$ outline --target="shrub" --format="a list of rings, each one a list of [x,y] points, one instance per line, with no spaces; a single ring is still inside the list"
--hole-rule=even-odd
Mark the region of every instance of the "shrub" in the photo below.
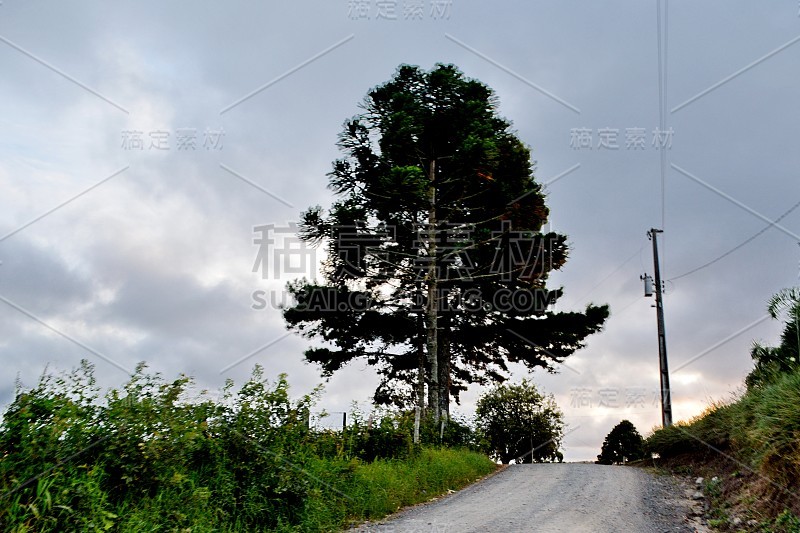
[[[487,450],[505,465],[512,461],[526,463],[558,460],[560,456],[559,448],[563,434],[563,414],[559,409],[552,395],[546,396],[538,392],[535,385],[524,379],[520,384],[499,385],[481,397],[477,403],[476,414],[479,428],[486,443]]]
[[[487,457],[461,450],[415,449],[403,424],[403,414],[384,412],[370,424],[355,415],[354,424],[342,432],[309,430],[308,416],[319,390],[293,401],[285,375],[268,382],[259,366],[236,393],[228,381],[219,402],[192,391],[192,380],[184,375],[167,382],[140,364],[128,383],[101,396],[94,383],[92,366],[84,362],[79,369],[61,377],[45,373],[33,390],[19,390],[0,423],[0,531],[266,531],[327,531],[342,528],[348,519],[377,516],[466,483],[493,470],[494,464]]]
[[[601,453],[598,457],[598,463],[608,465],[621,463],[625,460],[631,461],[640,459],[644,456],[643,439],[633,424],[627,420],[623,420],[613,428],[606,437],[601,449]]]

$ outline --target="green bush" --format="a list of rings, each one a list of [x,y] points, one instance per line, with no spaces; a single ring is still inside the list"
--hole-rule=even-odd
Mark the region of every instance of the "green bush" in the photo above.
[[[687,453],[714,453],[718,450],[729,449],[732,440],[737,440],[742,446],[744,440],[739,432],[742,426],[735,426],[741,418],[748,416],[747,410],[743,409],[739,403],[711,405],[705,412],[687,422],[679,422],[669,427],[658,429],[644,441],[644,447],[646,454],[657,453],[663,458],[673,457]]]
[[[563,414],[557,405],[553,396],[540,393],[534,383],[524,379],[518,384],[499,384],[478,399],[476,410],[476,419],[487,450],[491,455],[507,465],[510,461],[526,463],[562,460],[563,456],[559,450],[564,432]]]
[[[403,459],[409,457],[413,451],[412,434],[404,427],[402,415],[384,411],[385,412],[376,411],[377,416],[365,422],[359,410],[355,410],[351,416],[352,422],[343,432],[348,454],[368,462],[381,458]]]
[[[370,424],[358,419],[345,432],[315,431],[308,428],[309,412],[320,390],[292,401],[285,375],[268,382],[259,366],[236,393],[228,381],[218,402],[193,392],[192,380],[185,376],[167,382],[158,374],[147,374],[143,364],[123,387],[101,396],[92,376],[93,367],[86,363],[74,372],[58,377],[46,373],[34,389],[18,392],[0,424],[0,531],[324,531],[341,528],[348,520],[378,516],[451,488],[458,488],[495,468],[486,456],[462,450],[414,449],[400,415],[387,412]]]
[[[622,463],[626,460],[633,461],[641,459],[644,454],[643,439],[633,424],[627,420],[623,420],[614,427],[606,437],[601,448],[601,452],[598,456],[597,463],[609,465]]]
[[[757,342],[754,343],[750,354],[755,364],[754,368],[746,378],[745,383],[749,390],[765,386],[774,383],[784,375],[798,371],[800,367],[800,287],[785,288],[772,296],[766,309],[773,319],[778,319],[783,313],[785,317],[784,328],[779,346],[764,346]]]

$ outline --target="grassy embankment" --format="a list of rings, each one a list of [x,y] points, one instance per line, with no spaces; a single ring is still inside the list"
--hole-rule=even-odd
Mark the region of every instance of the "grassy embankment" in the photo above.
[[[800,453],[800,371],[782,375],[773,381],[750,389],[737,400],[729,403],[714,405],[695,419],[656,431],[645,441],[647,451],[661,454],[655,464],[679,474],[704,477],[704,492],[711,501],[710,524],[722,530],[783,531],[800,532]]]

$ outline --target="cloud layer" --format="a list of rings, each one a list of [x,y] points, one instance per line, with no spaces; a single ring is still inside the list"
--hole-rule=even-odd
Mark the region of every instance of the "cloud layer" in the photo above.
[[[572,431],[565,440],[567,460],[594,459],[605,435],[622,418],[630,418],[643,433],[660,422],[655,311],[643,296],[639,274],[653,271],[647,229],[663,226],[662,259],[667,291],[665,303],[675,419],[694,417],[712,400],[729,398],[751,366],[748,351],[753,338],[775,343],[781,324],[761,319],[770,294],[798,282],[800,210],[789,212],[777,228],[768,224],[800,201],[796,128],[800,19],[791,1],[760,5],[749,2],[669,3],[666,36],[666,117],[671,133],[669,149],[652,145],[653,130],[659,127],[659,82],[656,2],[565,5],[541,2],[426,2],[421,16],[397,0],[392,21],[369,0],[366,20],[346,1],[286,3],[166,3],[30,2],[6,1],[0,7],[0,218],[0,358],[6,370],[0,383],[0,405],[12,401],[15,378],[31,386],[45,367],[72,368],[83,357],[94,361],[102,385],[119,386],[139,360],[168,375],[194,374],[202,386],[216,388],[228,377],[241,382],[257,362],[273,375],[286,371],[298,395],[320,382],[318,370],[301,360],[307,341],[287,335],[278,309],[253,310],[253,290],[280,291],[303,267],[266,279],[251,270],[257,254],[252,227],[265,224],[286,227],[307,207],[332,203],[325,175],[337,153],[335,136],[370,88],[387,80],[399,63],[451,62],[496,90],[502,111],[533,150],[538,178],[547,185],[553,228],[570,236],[571,258],[553,282],[566,288],[561,308],[582,308],[588,301],[612,305],[608,326],[557,375],[533,375],[564,409]],[[370,397],[376,378],[367,365],[352,365],[329,382],[321,407],[338,412]],[[724,254],[764,230],[759,236],[713,264],[684,277],[677,277]],[[465,394],[462,411],[470,413],[480,389]],[[625,145],[639,129],[646,133],[645,145]],[[590,147],[575,142],[578,131],[591,135]],[[664,182],[661,177],[661,150],[666,150]],[[143,148],[129,142],[138,131]]]

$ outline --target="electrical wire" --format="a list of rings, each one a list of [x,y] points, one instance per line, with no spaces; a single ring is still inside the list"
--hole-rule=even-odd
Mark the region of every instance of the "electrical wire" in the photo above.
[[[752,241],[764,233],[791,213],[798,207],[800,207],[800,202],[796,202],[793,206],[774,221],[766,226],[758,232],[738,245],[716,258],[706,263],[680,275],[671,278],[666,281],[673,281],[685,277],[705,268],[712,265],[736,251]]]
[[[658,142],[661,143],[661,136],[666,135],[666,102],[667,80],[667,15],[668,9],[667,0],[664,0],[663,21],[663,31],[662,28],[662,13],[661,0],[657,0],[656,6],[657,10],[657,53],[659,112],[659,135]],[[661,230],[665,229],[665,196],[666,174],[666,146],[660,146],[660,151],[659,155],[660,163],[661,193]]]
[[[625,311],[635,304],[635,303],[640,301],[642,297],[637,297],[637,298],[633,300],[619,310],[614,312],[611,316],[619,316]]]
[[[595,290],[623,267],[635,257],[640,254],[644,248],[645,244],[641,244],[643,245],[635,252],[596,284],[587,292],[582,296],[574,300],[573,305],[581,301],[588,296]]]

